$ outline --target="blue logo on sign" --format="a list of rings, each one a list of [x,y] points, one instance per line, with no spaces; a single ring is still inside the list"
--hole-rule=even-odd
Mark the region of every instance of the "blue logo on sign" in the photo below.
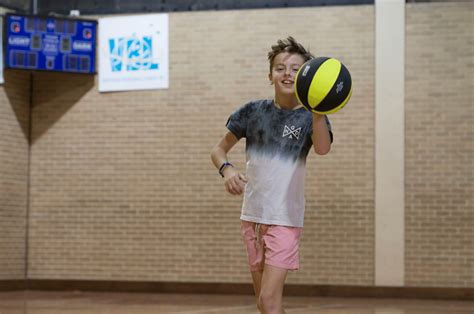
[[[141,38],[133,36],[133,37],[109,39],[109,49],[111,66],[113,72],[124,71],[137,71],[158,70],[159,64],[153,62],[152,45],[152,36],[145,36]]]

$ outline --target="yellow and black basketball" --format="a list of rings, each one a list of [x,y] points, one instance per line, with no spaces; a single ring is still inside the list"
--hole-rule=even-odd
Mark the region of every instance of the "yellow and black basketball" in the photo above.
[[[295,84],[295,92],[299,102],[311,111],[320,114],[330,114],[336,112],[346,105],[352,94],[352,85],[350,73],[344,65],[337,59],[326,57],[319,57],[310,60],[303,64],[296,75]]]

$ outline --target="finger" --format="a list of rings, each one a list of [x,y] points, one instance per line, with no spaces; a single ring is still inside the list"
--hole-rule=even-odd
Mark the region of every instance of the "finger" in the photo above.
[[[240,184],[238,178],[234,178],[236,179],[234,180],[232,186],[234,191],[236,195],[240,195],[242,193],[242,189]]]
[[[243,174],[241,173],[239,173],[239,176],[240,180],[241,180],[245,183],[249,182],[248,181],[247,177]]]
[[[225,187],[228,193],[233,194],[235,194],[233,190],[232,186],[228,180],[225,184]]]
[[[238,183],[240,190],[243,192],[245,188],[246,182],[242,180],[239,180]]]
[[[236,182],[237,187],[237,191],[239,195],[243,193],[245,189],[245,182],[240,179],[240,177],[236,177],[235,184]]]
[[[238,195],[238,186],[234,181],[232,178],[230,181],[229,179],[229,189],[231,193],[231,194],[236,195]]]

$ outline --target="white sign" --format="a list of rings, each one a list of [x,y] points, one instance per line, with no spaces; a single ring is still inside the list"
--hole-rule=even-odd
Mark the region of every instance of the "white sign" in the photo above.
[[[138,15],[122,17],[109,17],[99,19],[99,92],[169,88],[168,46],[168,14],[151,14],[149,15]]]

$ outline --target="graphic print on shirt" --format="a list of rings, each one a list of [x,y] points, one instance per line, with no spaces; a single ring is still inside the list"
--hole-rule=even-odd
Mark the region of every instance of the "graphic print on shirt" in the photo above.
[[[301,131],[301,127],[296,129],[295,130],[295,126],[291,126],[291,128],[286,125],[285,125],[282,137],[288,136],[289,138],[293,138],[293,136],[297,139],[299,139],[299,136]]]

